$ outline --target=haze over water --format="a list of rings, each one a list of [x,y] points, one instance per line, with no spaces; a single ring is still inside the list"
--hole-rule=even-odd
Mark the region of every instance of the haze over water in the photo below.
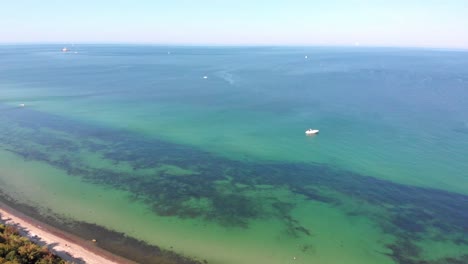
[[[71,45],[68,52],[61,52],[62,47],[51,45],[0,46],[0,193],[4,199],[38,207],[41,214],[59,219],[94,224],[183,255],[210,263],[421,263],[462,263],[468,259],[468,53],[460,51],[376,48],[182,47],[108,45]],[[303,133],[307,128],[320,129],[320,135],[308,137]]]

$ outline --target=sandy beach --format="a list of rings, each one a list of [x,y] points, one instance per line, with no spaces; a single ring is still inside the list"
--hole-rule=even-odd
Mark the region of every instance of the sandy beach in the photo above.
[[[123,263],[127,261],[116,260],[117,257],[106,257],[101,254],[96,253],[97,250],[92,250],[82,245],[74,239],[68,239],[58,234],[56,230],[51,230],[54,229],[36,221],[20,215],[20,213],[2,207],[0,210],[1,222],[10,225],[16,226],[19,230],[21,235],[27,237],[32,241],[42,246],[44,245],[48,247],[50,251],[67,261],[74,263],[105,264],[110,264]]]

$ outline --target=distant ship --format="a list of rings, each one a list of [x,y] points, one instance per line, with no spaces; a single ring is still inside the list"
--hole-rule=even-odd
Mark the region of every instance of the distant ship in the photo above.
[[[67,52],[68,50],[65,46],[62,50],[62,52]]]

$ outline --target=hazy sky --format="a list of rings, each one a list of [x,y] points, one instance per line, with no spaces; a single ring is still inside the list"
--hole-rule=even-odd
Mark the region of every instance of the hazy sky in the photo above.
[[[356,44],[374,46],[412,46],[435,47],[468,48],[468,0],[311,0],[133,0],[0,0],[0,43],[42,42],[75,43],[98,43],[107,42],[177,44],[213,44],[320,45],[352,45]]]

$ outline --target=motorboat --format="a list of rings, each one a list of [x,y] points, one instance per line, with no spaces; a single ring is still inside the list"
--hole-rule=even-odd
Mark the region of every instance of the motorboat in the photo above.
[[[305,131],[305,134],[308,135],[314,135],[319,133],[319,130],[313,129],[309,129]]]

